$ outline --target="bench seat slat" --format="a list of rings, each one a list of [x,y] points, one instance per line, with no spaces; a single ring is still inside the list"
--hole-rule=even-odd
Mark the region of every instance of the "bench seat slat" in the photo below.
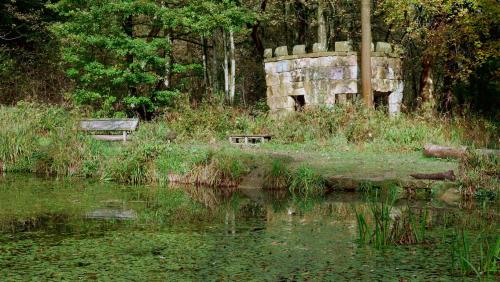
[[[80,126],[81,130],[88,131],[135,131],[137,127],[139,120],[137,119],[88,119],[80,121]]]
[[[92,135],[93,138],[100,141],[124,141],[124,139],[122,135]],[[131,136],[129,136],[128,135],[127,140],[130,140],[131,138]]]

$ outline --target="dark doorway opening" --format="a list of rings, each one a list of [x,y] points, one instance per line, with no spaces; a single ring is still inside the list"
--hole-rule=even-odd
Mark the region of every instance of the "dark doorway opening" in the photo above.
[[[375,109],[387,109],[388,107],[388,103],[390,92],[382,92],[374,91],[374,101]]]
[[[295,111],[302,111],[304,108],[306,104],[305,100],[305,96],[303,95],[299,95],[297,96],[292,96],[295,102],[295,107],[294,105]]]

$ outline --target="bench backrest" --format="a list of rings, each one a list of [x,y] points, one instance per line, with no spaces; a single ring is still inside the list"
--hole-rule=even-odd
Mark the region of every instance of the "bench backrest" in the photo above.
[[[80,126],[81,130],[88,131],[135,131],[139,123],[139,119],[87,119],[80,121]]]

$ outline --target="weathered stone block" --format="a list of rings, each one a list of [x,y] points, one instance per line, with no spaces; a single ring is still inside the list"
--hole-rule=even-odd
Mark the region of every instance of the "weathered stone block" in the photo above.
[[[272,89],[271,87],[267,87],[266,92],[266,97],[271,97],[273,96]]]
[[[321,57],[316,59],[316,63],[317,67],[330,67],[335,64],[336,58],[332,57],[331,57]]]
[[[294,89],[292,93],[293,96],[302,96],[300,95],[306,96],[307,94],[306,90],[303,88],[297,88],[299,89]]]
[[[280,83],[280,81],[279,76],[273,73],[266,75],[266,84],[268,87],[281,84]]]
[[[403,81],[399,81],[396,86],[394,90],[389,96],[388,100],[389,106],[389,113],[391,116],[395,116],[401,112],[401,106],[403,98],[404,85]]]
[[[344,79],[344,68],[342,67],[334,67],[336,68],[332,68],[330,74],[330,79],[333,80],[340,80]]]
[[[309,58],[300,58],[295,60],[293,61],[295,61],[294,65],[294,69],[304,69],[309,67],[311,59]]]
[[[282,61],[276,62],[275,69],[275,70],[277,73],[281,73],[290,71],[290,62],[287,60]]]
[[[304,88],[304,83],[302,82],[292,82],[292,87],[293,89],[297,89]]]
[[[335,52],[349,52],[353,51],[352,41],[340,41],[339,42],[335,42]]]
[[[358,57],[354,55],[350,55],[352,56],[347,56],[344,58],[345,62],[345,65],[353,66],[357,66],[358,64]]]
[[[381,52],[386,53],[388,54],[392,52],[392,45],[390,43],[384,42],[377,42],[376,45],[376,52]]]
[[[313,46],[313,53],[326,52],[327,50],[327,46],[321,43],[314,43]]]
[[[277,57],[284,56],[288,56],[288,47],[286,46],[280,46],[282,47],[277,47],[275,50],[275,56]]]
[[[358,79],[359,75],[359,70],[358,66],[349,66],[345,76],[345,79]]]
[[[290,73],[281,73],[279,77],[279,82],[281,85],[286,84],[290,84],[292,83],[292,79],[290,75]]]
[[[383,92],[390,92],[394,91],[394,90],[397,85],[397,81],[388,79],[372,79],[372,86],[374,91]]]
[[[293,55],[299,55],[306,54],[306,45],[295,45],[293,48]]]
[[[269,59],[273,57],[273,50],[271,49],[265,49],[264,52],[264,57],[265,59]]]
[[[387,68],[379,66],[377,67],[376,67],[374,72],[372,74],[372,78],[381,79],[386,79],[387,77],[387,72],[388,74]]]
[[[357,80],[340,80],[338,81],[332,81],[331,84],[330,93],[335,94],[358,93]]]
[[[282,96],[281,90],[281,86],[278,84],[279,85],[274,85],[270,87],[271,89],[271,93],[272,91],[273,96]]]
[[[275,63],[273,62],[267,62],[264,67],[265,69],[266,74],[274,73],[275,71]]]

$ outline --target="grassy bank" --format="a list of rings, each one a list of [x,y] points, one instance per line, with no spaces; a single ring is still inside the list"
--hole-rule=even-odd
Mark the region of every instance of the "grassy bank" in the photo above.
[[[272,116],[258,107],[246,110],[229,108],[215,102],[199,105],[195,108],[185,103],[150,122],[142,122],[131,142],[114,144],[97,141],[77,130],[78,118],[90,116],[77,110],[29,104],[0,108],[0,168],[8,172],[27,172],[61,177],[72,176],[127,183],[165,183],[169,181],[202,184],[212,186],[236,186],[244,175],[259,166],[277,173],[276,186],[286,186],[303,194],[310,193],[301,189],[306,186],[323,191],[323,179],[316,177],[355,172],[365,175],[380,176],[382,164],[395,164],[385,170],[397,169],[405,175],[420,167],[437,170],[442,164],[421,158],[418,152],[426,142],[447,145],[468,145],[476,147],[497,147],[498,126],[485,120],[460,118],[451,119],[443,117],[424,118],[412,115],[402,115],[397,118],[390,119],[382,111],[368,112],[353,104],[333,109],[317,109],[279,117]],[[226,137],[232,133],[261,134],[273,134],[273,142],[254,150],[243,150],[227,145]],[[294,160],[280,168],[275,161],[295,154]],[[173,135],[178,136],[171,144],[166,141]],[[292,176],[283,177],[284,170]],[[394,177],[403,177],[396,173]]]

